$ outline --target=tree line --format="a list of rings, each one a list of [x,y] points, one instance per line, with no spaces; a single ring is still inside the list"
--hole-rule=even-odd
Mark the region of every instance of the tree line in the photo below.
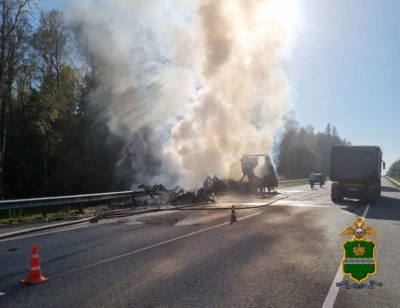
[[[391,164],[391,165],[387,173],[388,176],[391,177],[395,178],[399,180],[400,180],[400,159]]]
[[[98,86],[102,79],[102,63],[89,50],[87,41],[83,35],[81,25],[67,23],[62,12],[55,10],[39,13],[33,0],[0,0],[0,186],[0,198],[18,198],[113,191],[129,188],[129,164],[122,164],[120,155],[124,146],[123,140],[111,132],[108,125],[109,119],[104,105],[90,105],[87,98]],[[331,145],[348,143],[339,137],[336,128],[328,126],[325,133],[316,133],[312,127],[302,128],[293,120],[288,122],[280,147],[280,162],[278,168],[279,174],[286,178],[305,178],[311,170],[327,172],[329,168],[329,153]],[[116,176],[117,161],[121,164],[122,176]]]
[[[107,125],[108,118],[101,106],[90,108],[86,98],[101,79],[101,66],[88,51],[82,38],[79,24],[67,24],[62,12],[55,10],[37,13],[36,2],[28,0],[1,0],[0,6],[0,198],[15,198],[110,191],[124,186],[113,179],[115,167],[123,142],[111,133]]]
[[[340,138],[337,128],[329,123],[324,132],[316,132],[312,126],[302,127],[294,120],[287,120],[286,129],[280,144],[280,151],[278,167],[278,173],[281,179],[294,179],[307,178],[312,171],[317,172],[321,172],[328,176],[330,167],[330,153],[332,146],[339,145],[352,145],[348,140]]]

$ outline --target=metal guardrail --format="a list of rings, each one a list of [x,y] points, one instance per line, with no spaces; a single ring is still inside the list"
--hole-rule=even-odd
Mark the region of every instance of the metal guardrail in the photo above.
[[[298,179],[298,180],[280,181],[278,184],[278,186],[279,188],[288,187],[301,185],[305,185],[309,184],[309,179]]]
[[[396,181],[398,180],[392,178],[388,176],[385,176],[386,178],[398,187],[400,188],[400,181]]]
[[[124,191],[122,192],[101,193],[95,194],[76,195],[64,196],[50,197],[40,198],[24,199],[8,200],[0,201],[0,210],[8,210],[30,208],[53,206],[59,205],[62,206],[77,205],[90,204],[109,203],[114,201],[130,199],[131,197],[133,203],[135,202],[134,198],[136,197],[149,195],[149,193],[145,191]]]
[[[10,210],[31,208],[35,208],[57,206],[68,206],[79,205],[96,204],[109,203],[117,201],[131,199],[132,203],[135,204],[135,197],[151,196],[151,194],[146,191],[125,191],[121,192],[117,192],[93,194],[75,195],[39,198],[7,200],[0,201],[0,210]],[[308,179],[300,179],[298,180],[282,181],[278,183],[278,188],[309,184],[308,183]]]

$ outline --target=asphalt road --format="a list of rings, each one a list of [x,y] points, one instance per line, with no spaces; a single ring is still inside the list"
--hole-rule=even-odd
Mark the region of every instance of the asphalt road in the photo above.
[[[400,241],[400,192],[384,179],[383,196],[378,204],[370,206],[350,201],[342,205],[335,205],[330,202],[330,185],[312,190],[307,186],[292,187],[285,190],[289,197],[266,207],[237,211],[238,222],[229,226],[229,211],[177,211],[143,215],[126,218],[103,220],[96,224],[87,224],[4,240],[0,240],[0,307],[319,307],[333,305],[337,307],[400,307]],[[356,216],[365,214],[369,224],[382,234],[376,241],[377,245],[378,273],[373,279],[383,282],[383,287],[377,287],[372,290],[348,290],[331,287],[337,274],[342,256],[341,244],[344,240],[336,235],[350,225]],[[42,272],[50,281],[33,286],[26,286],[19,283],[27,274],[32,245],[39,244]],[[218,206],[263,204],[264,200],[226,200]]]

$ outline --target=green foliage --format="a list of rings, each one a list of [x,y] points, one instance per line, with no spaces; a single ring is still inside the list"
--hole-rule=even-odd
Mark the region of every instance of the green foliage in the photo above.
[[[400,159],[392,163],[392,164],[389,169],[387,173],[387,175],[394,178],[398,180],[400,180]]]
[[[53,221],[66,219],[71,218],[75,218],[83,215],[87,217],[92,214],[106,210],[109,208],[109,204],[103,204],[94,206],[90,205],[86,205],[82,206],[78,205],[72,207],[54,206],[45,209],[41,208],[36,208],[20,209],[5,211],[0,211],[0,224],[10,224],[23,222],[48,221]],[[47,214],[44,217],[44,211]],[[82,215],[81,209],[84,211]]]
[[[86,55],[84,48],[80,53],[74,53],[74,45],[78,43],[70,27],[65,21],[61,11],[41,12],[39,23],[35,29],[20,29],[28,45],[18,54],[19,59],[16,63],[16,73],[11,81],[15,90],[10,99],[13,103],[7,115],[7,144],[5,152],[3,198],[17,198],[99,192],[128,188],[122,185],[113,187],[113,172],[122,144],[119,139],[110,134],[107,124],[109,118],[98,118],[99,110],[92,110],[92,106],[87,106],[86,96],[97,86],[100,77],[96,75],[98,65],[92,62],[85,63]],[[77,63],[85,64],[85,69],[78,67]],[[91,66],[96,65],[95,70]]]
[[[331,127],[329,123],[324,133],[315,133],[313,127],[309,126],[305,128],[299,126],[296,121],[291,120],[287,122],[286,132],[283,137],[280,147],[280,160],[278,168],[278,172],[280,176],[286,179],[294,179],[307,178],[312,171],[317,172],[321,172],[325,174],[329,174],[330,156],[331,147],[334,145],[350,145],[346,140],[341,139],[335,126]]]

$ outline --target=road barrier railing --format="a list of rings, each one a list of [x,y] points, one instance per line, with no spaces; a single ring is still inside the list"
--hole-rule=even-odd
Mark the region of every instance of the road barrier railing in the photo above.
[[[305,185],[309,184],[309,180],[307,179],[300,179],[296,180],[281,181],[278,183],[278,187],[281,188],[294,186]]]
[[[135,197],[147,196],[150,194],[145,191],[125,191],[121,192],[100,193],[94,194],[74,195],[66,196],[48,197],[40,198],[22,199],[6,200],[0,201],[0,210],[10,210],[32,208],[44,207],[59,206],[70,206],[96,204],[110,204],[117,201],[129,200],[133,203],[135,203]]]
[[[397,180],[388,176],[386,176],[387,179],[395,185],[400,188],[400,181]]]

